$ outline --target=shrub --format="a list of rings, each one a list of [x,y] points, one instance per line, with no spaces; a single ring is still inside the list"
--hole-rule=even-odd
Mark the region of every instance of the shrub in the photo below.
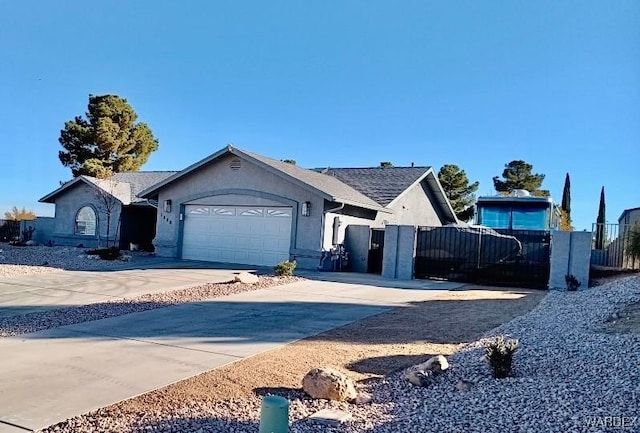
[[[280,276],[292,276],[297,264],[295,260],[293,261],[283,261],[277,264],[274,268],[275,275]]]
[[[495,378],[505,378],[511,375],[513,354],[515,353],[518,348],[519,343],[517,339],[512,339],[506,340],[504,336],[498,336],[486,345],[485,350],[485,354],[492,370],[493,376]]]
[[[568,274],[570,275],[565,275],[565,281],[567,286],[567,290],[570,291],[576,291],[580,287],[581,283],[574,275]]]
[[[89,250],[85,254],[91,255],[95,255],[99,256],[103,260],[115,260],[120,258],[121,254],[120,250],[116,247],[112,247],[108,248],[105,248]]]
[[[33,233],[35,232],[35,228],[33,226],[29,226],[24,230],[22,232],[22,242],[27,242],[32,241],[33,237]]]

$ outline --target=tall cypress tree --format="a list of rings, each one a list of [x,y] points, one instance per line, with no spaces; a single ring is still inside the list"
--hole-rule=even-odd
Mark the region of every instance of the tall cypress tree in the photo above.
[[[595,249],[604,249],[606,236],[606,229],[605,222],[606,224],[605,207],[605,198],[604,185],[601,190],[599,207],[597,220],[596,223],[596,230]]]
[[[561,219],[560,226],[561,230],[565,230],[569,231],[572,230],[571,209],[570,177],[568,172],[566,174],[561,205]]]

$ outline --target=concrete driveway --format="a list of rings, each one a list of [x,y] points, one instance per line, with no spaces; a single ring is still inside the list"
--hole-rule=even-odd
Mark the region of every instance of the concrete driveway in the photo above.
[[[391,308],[425,300],[447,290],[461,286],[453,283],[431,283],[412,288],[377,287],[369,280],[364,284],[308,280],[301,282],[213,299],[209,301],[186,304],[0,339],[0,381],[2,388],[0,395],[0,432],[14,432],[38,429],[111,404],[241,359],[381,312]],[[149,289],[160,290],[162,278],[169,284],[186,285],[208,278],[225,278],[234,272],[227,270],[210,270],[211,274],[203,272],[183,273],[176,270],[165,270],[161,272],[121,271],[104,280],[104,285],[132,293],[143,293]],[[93,296],[98,300],[113,294],[105,288],[80,290],[74,281],[73,289],[57,287],[48,290],[70,291],[63,304]],[[33,287],[25,292],[25,298],[40,309],[38,289]],[[9,302],[19,302],[15,297]]]
[[[169,269],[165,268],[125,269],[117,271],[63,271],[41,274],[36,274],[0,280],[0,318],[69,306],[91,304],[121,298],[130,298],[145,294],[162,292],[199,285],[209,282],[216,283],[232,280],[237,270],[227,269],[213,269],[184,266],[180,268]]]

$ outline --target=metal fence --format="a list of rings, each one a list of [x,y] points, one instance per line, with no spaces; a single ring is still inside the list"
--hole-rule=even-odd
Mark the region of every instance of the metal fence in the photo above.
[[[592,230],[593,236],[591,258],[591,265],[617,269],[640,269],[640,259],[633,257],[630,251],[630,247],[632,236],[634,232],[640,233],[640,225],[600,224],[595,223]]]
[[[10,220],[6,220],[0,219],[0,242],[7,242],[12,241],[20,237],[20,229],[21,225],[20,221]]]
[[[482,228],[436,227],[420,227],[418,232],[415,265],[415,278],[439,278],[456,281],[495,285],[504,285],[535,288],[546,288],[548,282],[550,266],[550,232],[534,230],[498,230]]]

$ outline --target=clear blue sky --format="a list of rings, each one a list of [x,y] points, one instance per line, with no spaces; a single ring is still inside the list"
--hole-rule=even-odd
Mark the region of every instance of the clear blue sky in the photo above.
[[[52,215],[53,207],[36,201],[72,175],[58,160],[58,136],[64,122],[86,111],[88,94],[114,93],[126,98],[158,138],[161,146],[142,169],[151,170],[181,169],[229,144],[279,159],[291,158],[303,167],[377,166],[380,161],[435,166],[453,162],[465,170],[472,181],[480,181],[480,194],[493,194],[492,177],[501,173],[505,163],[518,158],[533,164],[535,172],[546,174],[545,186],[559,203],[566,171],[571,175],[573,220],[578,229],[590,228],[597,215],[600,187],[606,186],[607,220],[615,223],[623,209],[640,206],[640,0],[593,1],[371,1],[127,1],[92,2],[69,0],[62,2],[24,0],[0,2],[0,212],[14,205],[25,206],[41,215]]]

